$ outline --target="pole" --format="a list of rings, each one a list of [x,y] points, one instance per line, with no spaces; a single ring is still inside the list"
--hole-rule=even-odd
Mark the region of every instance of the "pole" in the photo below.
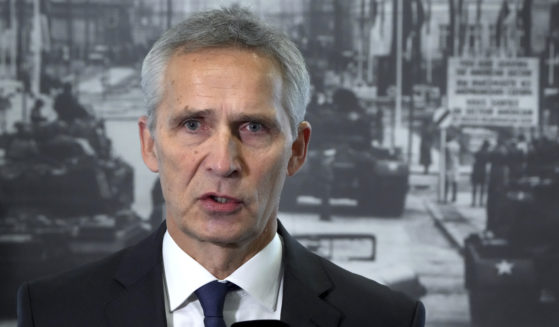
[[[360,82],[364,80],[363,68],[364,48],[364,39],[365,35],[364,30],[364,23],[365,19],[364,15],[365,7],[365,0],[361,0],[360,9],[360,34],[358,46],[358,81]]]
[[[0,77],[4,78],[3,77],[10,74],[10,66],[8,66],[7,53],[10,48],[8,44],[10,29],[7,25],[5,30],[0,29]],[[10,2],[6,2],[6,7],[11,17],[11,12],[9,12]]]
[[[414,100],[413,91],[412,93],[410,103],[410,108],[408,122],[408,153],[407,157],[408,161],[408,165],[411,166],[412,161],[413,139],[413,131],[414,109]],[[413,84],[416,81],[412,81],[412,86]],[[413,79],[413,74],[412,77]]]
[[[67,0],[66,3],[66,12],[67,22],[66,26],[67,30],[67,40],[68,54],[67,63],[67,72],[69,76],[72,72],[71,68],[73,56],[72,52],[73,44],[73,19],[72,4],[72,0]]]
[[[172,8],[172,0],[167,0],[166,17],[166,21],[167,29],[169,29],[172,25],[172,13],[173,9]]]
[[[431,37],[431,32],[432,10],[432,4],[431,0],[428,0],[427,5],[428,3],[428,20],[424,24],[426,27],[425,39],[426,43],[426,80],[427,84],[431,85],[432,81],[432,60]]]
[[[461,17],[461,11],[462,9],[459,1],[458,6],[455,5],[455,9],[457,7],[457,10],[455,10],[454,15],[455,15],[454,20],[455,21],[453,34],[454,32],[453,45],[453,55],[456,56],[460,56],[459,51],[460,31],[462,22]],[[456,0],[452,0],[450,1],[454,1]]]
[[[15,14],[17,18],[14,22],[15,34],[16,39],[17,55],[14,59],[16,66],[16,73],[17,79],[21,81],[23,85],[27,85],[24,82],[24,71],[23,66],[24,55],[22,55],[24,52],[24,27],[26,23],[25,20],[25,3],[21,1],[16,1],[15,8]]]
[[[550,86],[554,84],[554,77],[555,55],[554,43],[550,40],[549,49],[549,61],[548,68],[549,66],[548,79],[548,83]]]
[[[41,64],[42,40],[41,22],[40,9],[40,5],[39,0],[34,0],[33,3],[33,29],[32,27],[33,34],[32,38],[33,42],[32,46],[33,56],[33,62],[31,74],[30,79],[30,86],[32,94],[37,95],[40,93],[40,86]]]
[[[2,77],[9,74],[8,70],[7,59],[6,51],[3,49],[8,49],[8,46],[3,45],[7,41],[6,34],[7,36],[7,31],[0,30],[0,76]]]
[[[371,50],[372,42],[371,36],[372,34],[370,31],[369,36],[369,45],[367,53],[367,81],[371,84],[373,84],[374,80],[375,58]],[[374,24],[377,24],[376,20]]]
[[[22,53],[24,53],[23,31],[23,27],[25,23],[25,4],[22,0],[14,4],[14,18],[13,24],[14,30],[15,44],[17,49],[16,56],[12,57],[12,61],[14,62],[15,66],[16,78],[20,81],[22,86],[21,95],[22,101],[21,99],[22,109],[21,111],[22,115],[22,121],[26,121],[27,95],[28,89],[27,84],[24,77],[23,60],[24,59]]]
[[[431,42],[431,35],[427,33],[426,38],[426,78],[427,84],[431,85],[432,81],[432,63]]]
[[[91,22],[90,15],[86,15],[85,18],[85,26],[84,33],[85,47],[84,45],[85,51],[85,57],[87,58],[88,55],[91,49],[90,42],[91,44],[90,35],[90,28]],[[86,0],[84,6],[89,13],[91,10],[90,0]]]
[[[518,15],[515,15],[514,20],[514,22],[512,30],[512,39],[510,40],[512,51],[512,57],[515,58],[518,54],[518,50],[517,41],[519,41],[518,36]],[[512,12],[514,13],[518,13],[518,9],[516,5],[519,4],[515,1],[513,1],[512,4]]]
[[[396,85],[395,106],[394,133],[401,128],[402,112],[402,49],[403,27],[403,9],[402,11],[403,4],[403,0],[397,0],[397,35],[396,42],[397,46],[396,53]]]
[[[446,180],[446,150],[446,128],[441,128],[440,133],[440,140],[439,163],[439,179],[438,196],[438,200],[440,204],[446,202],[445,196],[444,196]]]
[[[165,11],[165,6],[166,0],[160,0],[158,3],[159,11],[157,17],[159,26],[163,29],[167,28],[166,27],[166,23],[164,19]]]
[[[17,66],[16,62],[18,57],[18,31],[19,25],[18,18],[16,13],[16,9],[15,2],[18,0],[10,0],[10,20],[11,22],[10,31],[12,42],[11,50],[10,67],[10,73],[12,77],[16,77],[18,74]]]
[[[467,3],[465,8],[462,13],[462,10],[460,11],[462,27],[463,33],[461,33],[464,37],[463,36],[463,41],[460,47],[460,56],[466,55],[468,56],[472,53],[472,49],[470,47],[470,43],[469,41],[471,36],[471,32],[469,26],[469,16],[468,12],[469,8]],[[461,5],[464,6],[464,4]]]

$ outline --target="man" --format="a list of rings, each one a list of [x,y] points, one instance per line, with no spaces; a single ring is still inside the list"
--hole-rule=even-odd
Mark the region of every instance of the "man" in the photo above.
[[[294,175],[305,162],[311,131],[310,125],[303,120],[309,87],[309,79],[301,54],[287,38],[269,29],[244,10],[234,7],[198,14],[168,31],[157,41],[145,60],[142,70],[142,84],[148,103],[148,116],[139,119],[142,156],[148,168],[159,173],[165,204],[166,222],[149,238],[102,261],[56,277],[23,285],[19,291],[18,310],[20,326],[215,326],[225,326],[235,322],[253,320],[280,320],[292,326],[424,326],[424,306],[374,282],[348,272],[309,252],[291,237],[276,218],[281,190],[286,177]],[[210,308],[209,302],[220,303]]]
[[[451,188],[451,201],[456,203],[457,195],[457,187],[459,179],[459,170],[460,162],[459,164],[460,154],[460,145],[456,139],[456,135],[451,135],[448,139],[445,150],[446,160],[446,170],[445,193],[445,202],[448,201],[448,193]]]

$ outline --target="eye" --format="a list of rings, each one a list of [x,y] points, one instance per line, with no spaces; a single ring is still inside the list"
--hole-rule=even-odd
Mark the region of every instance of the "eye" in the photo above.
[[[196,120],[188,120],[183,123],[183,124],[187,129],[191,131],[195,131],[199,129],[201,125],[200,121]]]
[[[239,128],[239,136],[243,143],[248,146],[255,147],[260,147],[269,145],[273,141],[275,133],[274,125],[269,123],[256,120],[246,120]]]
[[[262,124],[257,122],[250,122],[246,124],[246,128],[249,132],[253,133],[257,133],[263,130],[263,128],[264,128]]]

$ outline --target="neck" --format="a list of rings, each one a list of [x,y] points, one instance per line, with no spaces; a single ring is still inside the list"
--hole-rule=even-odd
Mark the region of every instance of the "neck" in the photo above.
[[[277,230],[277,218],[271,218],[257,237],[236,243],[218,243],[207,241],[194,240],[174,226],[171,220],[167,220],[169,234],[182,250],[194,259],[214,276],[218,279],[222,280],[226,278],[270,243],[275,235]]]

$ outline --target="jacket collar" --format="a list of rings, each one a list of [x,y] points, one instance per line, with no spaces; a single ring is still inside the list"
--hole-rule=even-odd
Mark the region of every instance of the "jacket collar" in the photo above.
[[[166,228],[166,224],[162,223],[157,231],[124,253],[119,267],[114,277],[115,283],[112,301],[106,305],[106,315],[110,326],[139,326],[162,327],[166,326],[162,273],[162,241]]]
[[[106,314],[110,326],[122,326],[126,325],[141,326],[166,326],[163,286],[162,242],[166,227],[165,221],[160,226],[158,230],[125,253],[114,278],[115,283],[113,300],[106,305]],[[320,258],[309,251],[293,238],[278,220],[278,233],[282,237],[284,245],[284,290],[281,316],[281,320],[286,322],[292,326],[312,326],[331,327],[338,326],[342,316],[338,310],[327,303],[323,298],[335,287],[324,269]]]
[[[278,233],[282,236],[284,243],[284,290],[281,316],[281,320],[286,322],[291,326],[313,326],[330,327],[339,326],[342,315],[338,310],[326,302],[324,299],[333,288],[334,286],[331,280],[324,269],[320,258],[313,254],[292,237],[285,229],[282,224],[278,221]]]

